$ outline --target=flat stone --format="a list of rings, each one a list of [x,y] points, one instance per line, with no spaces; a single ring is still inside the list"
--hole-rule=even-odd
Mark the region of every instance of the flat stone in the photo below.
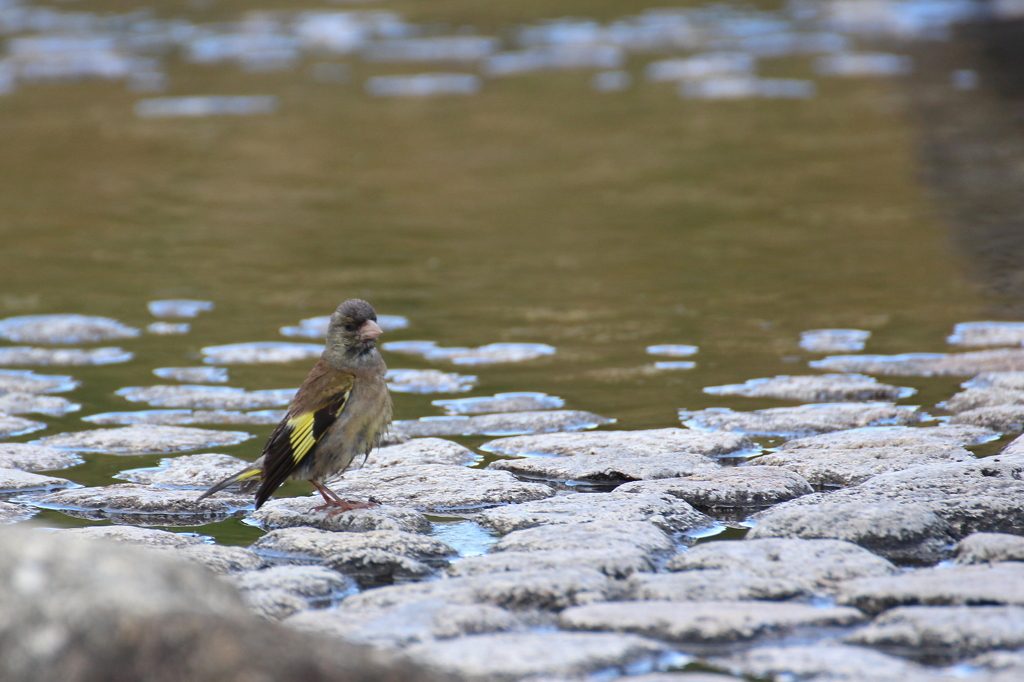
[[[286,410],[265,410],[250,412],[244,412],[221,410],[206,410],[169,409],[165,410],[147,410],[103,413],[82,417],[83,421],[101,425],[161,425],[180,426],[201,424],[212,425],[277,425],[286,415]]]
[[[319,359],[324,349],[324,345],[314,344],[279,342],[252,342],[205,347],[201,349],[206,364],[251,364],[284,363]]]
[[[883,613],[868,625],[842,638],[846,643],[870,647],[933,665],[947,665],[964,658],[995,649],[1018,649],[1024,646],[1024,606],[907,606],[892,609]]]
[[[755,575],[736,570],[699,570],[668,574],[640,573],[631,576],[627,583],[627,596],[630,600],[681,601],[712,601],[767,600],[777,601],[810,596],[799,581],[778,577],[768,577]]]
[[[280,328],[280,333],[285,336],[292,337],[315,338],[322,339],[326,338],[331,318],[330,316],[320,316],[301,320],[297,326],[288,326]],[[409,321],[405,317],[393,315],[377,315],[377,323],[384,332],[388,332],[409,327]]]
[[[738,466],[694,473],[686,477],[633,482],[617,487],[614,493],[629,494],[656,494],[667,495],[684,500],[695,508],[708,514],[729,513],[739,510],[758,510],[814,491],[802,476],[778,467],[758,467]]]
[[[989,388],[969,388],[952,396],[949,400],[943,402],[937,405],[954,413],[958,413],[979,408],[1007,405],[1024,406],[1024,390],[996,387]]]
[[[1000,454],[1001,457],[1012,456],[1017,456],[1024,455],[1024,436],[1019,436],[1012,441],[1004,448]]]
[[[229,379],[228,369],[220,367],[167,367],[154,369],[153,374],[162,379],[171,380],[192,384],[213,383],[226,383]]]
[[[726,408],[711,408],[697,411],[679,410],[679,416],[683,424],[691,428],[708,431],[730,431],[751,436],[793,438],[862,427],[894,424],[899,425],[915,424],[931,418],[916,406],[901,406],[885,402],[865,402],[861,403],[826,403],[766,409],[749,412],[739,412]]]
[[[71,481],[66,479],[42,475],[13,468],[0,468],[0,494],[5,495],[16,493],[22,493],[43,491],[47,492],[66,488],[79,486]]]
[[[743,457],[760,451],[749,439],[741,435],[726,433],[704,433],[682,428],[629,431],[606,431],[590,433],[562,433],[504,438],[485,443],[480,449],[492,453],[513,456],[549,457],[609,454],[621,457],[629,455],[649,456],[654,454],[683,452],[704,455],[710,457]]]
[[[596,521],[592,522],[548,525],[512,531],[491,547],[490,552],[564,550],[600,550],[610,552],[626,550],[640,551],[649,554],[664,553],[674,550],[673,540],[652,523],[632,521]]]
[[[20,443],[0,443],[0,468],[14,468],[32,472],[63,469],[81,464],[84,460],[77,454],[64,450]]]
[[[955,324],[953,333],[946,339],[949,344],[968,346],[1020,346],[1024,341],[1024,323],[1016,322],[980,321]]]
[[[800,629],[850,626],[866,620],[863,614],[853,608],[812,606],[806,604],[750,601],[648,601],[598,603],[567,609],[559,615],[558,623],[561,628],[573,630],[598,630],[633,633],[673,642],[697,644],[719,644],[751,640],[759,637],[789,633]]]
[[[976,564],[1009,561],[1024,561],[1024,537],[1001,533],[974,533],[962,539],[953,550],[956,564]]]
[[[147,305],[149,312],[156,317],[185,318],[196,318],[200,312],[213,311],[214,303],[209,301],[182,299],[176,300],[166,300],[150,301]]]
[[[507,471],[522,477],[555,481],[602,483],[616,483],[630,481],[688,476],[720,469],[717,462],[704,455],[687,452],[656,452],[649,455],[600,451],[595,454],[581,454],[569,457],[528,457],[512,460],[500,460],[490,463],[487,469]]]
[[[803,448],[812,449],[838,449],[845,450],[869,447],[898,447],[910,449],[939,442],[952,445],[965,446],[981,444],[995,440],[999,437],[998,433],[988,429],[966,425],[941,425],[924,427],[887,426],[859,428],[790,440],[779,446],[779,451],[791,451]]]
[[[324,505],[323,497],[317,496],[271,499],[249,517],[263,528],[267,530],[296,527],[311,527],[327,531],[363,532],[371,530],[394,530],[415,533],[430,533],[431,525],[424,515],[412,509],[380,505],[365,509],[355,509],[331,515],[331,509],[315,511],[315,507]]]
[[[696,510],[684,501],[665,494],[649,493],[621,493],[617,490],[610,493],[575,493],[561,494],[546,499],[495,508],[482,513],[474,519],[482,525],[503,534],[522,529],[551,524],[581,523],[595,521],[631,521],[650,522],[665,532],[689,532],[715,525],[714,520]]]
[[[285,528],[268,532],[250,547],[254,551],[264,556],[279,559],[326,559],[334,555],[349,552],[381,550],[423,561],[445,564],[448,557],[456,555],[456,551],[444,543],[423,535],[393,530],[373,530],[362,532],[336,532],[307,528]]]
[[[428,341],[401,341],[382,344],[381,349],[390,352],[420,355],[429,360],[446,360],[459,365],[481,365],[524,361],[554,354],[557,349],[546,344],[534,343],[495,343],[473,348],[457,347],[449,348],[437,346],[436,342]]]
[[[410,437],[472,435],[498,436],[583,430],[611,423],[616,421],[588,412],[565,410],[550,410],[491,414],[472,416],[450,416],[424,417],[417,420],[396,421],[391,425],[394,430]]]
[[[461,559],[450,564],[447,570],[449,574],[456,577],[494,573],[560,569],[586,568],[596,570],[612,578],[624,578],[641,571],[648,572],[654,571],[656,567],[649,553],[635,548],[616,547],[614,552],[609,552],[604,549],[541,550],[527,551],[506,551]]]
[[[671,652],[664,644],[641,637],[608,633],[587,633],[533,632],[473,635],[444,641],[419,644],[408,647],[405,652],[414,662],[462,677],[467,681],[509,682],[540,674],[559,675],[577,678],[599,671],[617,670],[621,672],[655,669]]]
[[[99,342],[117,339],[134,338],[140,336],[140,331],[109,318],[69,314],[35,315],[12,317],[0,321],[0,338],[19,343],[70,344]]]
[[[0,438],[7,438],[22,435],[44,429],[48,426],[44,423],[27,419],[10,415],[0,412]]]
[[[892,386],[880,383],[874,378],[856,374],[828,374],[801,376],[777,376],[770,378],[753,379],[741,384],[706,387],[703,392],[712,395],[730,395],[757,398],[773,398],[812,403],[825,403],[847,401],[893,401],[909,397],[917,391],[913,388]]]
[[[650,673],[643,675],[629,677],[629,682],[745,682],[743,679],[729,675],[715,673],[695,672],[683,672],[679,673]]]
[[[468,415],[515,412],[556,409],[564,406],[564,399],[542,393],[530,392],[515,392],[513,393],[501,393],[488,397],[480,397],[436,400],[432,401],[433,405],[444,407],[448,415]]]
[[[29,370],[0,370],[0,392],[41,394],[46,393],[58,393],[70,391],[80,386],[81,382],[70,376],[60,375],[41,375]]]
[[[154,322],[146,326],[146,331],[151,334],[160,335],[183,335],[189,333],[191,329],[191,325],[187,323]]]
[[[325,604],[337,601],[357,592],[358,588],[352,579],[326,567],[318,566],[283,565],[274,566],[260,570],[249,570],[231,574],[228,579],[241,591],[268,590],[282,590],[305,599],[310,604]]]
[[[967,662],[968,665],[999,671],[1008,670],[1019,672],[1012,670],[1017,668],[1024,669],[1024,652],[1016,651],[994,651],[988,653],[982,654],[973,658]],[[1012,682],[1012,678],[1008,678],[1005,682]]]
[[[50,416],[62,416],[81,409],[81,405],[70,401],[64,398],[55,396],[45,396],[29,393],[10,392],[0,395],[0,412],[8,414],[23,414],[27,413],[42,414]]]
[[[79,528],[71,528],[52,531],[87,539],[100,539],[142,546],[180,549],[185,547],[205,544],[203,539],[199,536],[141,527],[124,525],[114,525],[110,526],[90,526]]]
[[[194,544],[181,548],[163,548],[177,558],[188,560],[202,565],[215,573],[225,575],[245,571],[252,571],[258,569],[264,565],[263,559],[258,555],[250,550],[240,547],[205,544]]]
[[[223,409],[230,410],[264,408],[287,406],[294,396],[297,389],[284,389],[249,391],[239,388],[185,384],[187,385],[161,385],[146,387],[129,387],[120,389],[114,393],[132,402],[144,402],[156,407],[186,408],[193,409]]]
[[[652,364],[655,371],[688,370],[696,368],[696,363],[691,361],[659,361]]]
[[[80,518],[112,520],[116,523],[167,526],[194,526],[222,520],[253,504],[249,498],[229,495],[221,495],[197,501],[201,491],[195,490],[173,490],[126,483],[102,487],[91,487],[63,490],[32,498],[29,503],[33,506],[44,509],[55,509]]]
[[[542,484],[521,482],[509,473],[501,471],[482,470],[456,466],[426,464],[413,466],[395,466],[380,470],[359,470],[346,472],[343,478],[336,477],[328,480],[328,485],[343,498],[372,499],[382,504],[413,508],[427,512],[467,510],[545,498],[555,494],[551,488]]]
[[[735,673],[758,679],[775,679],[818,680],[822,682],[937,682],[945,677],[939,677],[934,670],[906,660],[861,647],[824,642],[817,642],[813,644],[789,646],[769,646],[754,648],[739,652],[727,659],[721,659],[714,661]]]
[[[828,539],[767,538],[763,539],[747,539],[741,542],[712,542],[696,545],[671,557],[664,567],[669,571],[736,571],[755,576],[795,582],[805,594],[820,594],[833,592],[842,581],[858,578],[894,575],[900,572],[891,562],[853,543]]]
[[[134,357],[132,353],[116,347],[104,347],[85,350],[81,349],[51,349],[21,346],[0,348],[0,366],[77,366],[102,365],[126,362]]]
[[[324,561],[324,565],[334,571],[351,576],[364,590],[381,585],[420,580],[435,574],[435,569],[423,562],[410,557],[380,549],[361,549],[348,551],[332,555]]]
[[[408,393],[455,393],[469,391],[474,387],[477,381],[476,376],[447,373],[437,370],[389,369],[386,375],[386,379],[391,392]]]
[[[919,376],[971,376],[986,372],[1024,371],[1024,349],[999,349],[946,354],[936,353],[914,353],[898,355],[851,355],[833,356],[809,363],[811,367],[828,371],[843,372],[858,372],[877,375]]]
[[[646,353],[652,355],[675,357],[686,357],[691,356],[699,352],[699,347],[693,345],[673,344],[652,345],[646,348]]]
[[[1024,390],[1024,371],[1017,372],[988,372],[982,373],[967,381],[962,383],[961,387],[969,389],[972,388],[1000,388],[1014,390]]]
[[[205,489],[246,467],[249,463],[244,460],[227,455],[211,453],[161,459],[159,466],[126,470],[112,476],[118,479],[146,485],[171,488],[194,488]]]
[[[0,525],[12,524],[21,521],[26,520],[38,514],[38,509],[16,504],[0,501]]]
[[[1024,431],[1024,405],[998,405],[969,410],[953,415],[949,420],[948,424],[965,425],[971,425],[985,428],[1004,433],[1012,433]]]
[[[237,444],[252,438],[251,434],[235,431],[223,431],[171,426],[136,425],[121,428],[103,429],[64,433],[34,441],[33,444],[47,447],[60,448],[81,452],[98,452],[115,455],[160,454],[179,452],[211,447],[224,447]]]
[[[244,591],[240,594],[245,604],[252,612],[261,617],[273,621],[279,621],[309,608],[308,602],[301,597],[284,590],[276,589],[269,590],[258,590]]]
[[[402,444],[380,448],[372,452],[366,462],[361,468],[369,470],[385,469],[398,466],[416,466],[427,464],[462,466],[477,462],[481,458],[470,449],[448,440],[427,437],[414,439]]]
[[[801,332],[801,338],[799,345],[802,349],[812,352],[854,352],[862,350],[872,332],[854,329],[819,329]]]
[[[837,599],[838,603],[854,606],[869,614],[876,614],[897,606],[924,605],[930,606],[993,605],[1024,606],[1024,564],[1017,562],[1000,562],[1002,563],[933,568],[926,568],[898,575],[850,580],[841,584]]]

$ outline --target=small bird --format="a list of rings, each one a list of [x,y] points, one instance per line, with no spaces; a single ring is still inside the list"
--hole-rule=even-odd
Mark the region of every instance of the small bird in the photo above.
[[[308,375],[291,402],[287,413],[269,438],[260,457],[249,467],[211,487],[198,501],[237,483],[244,494],[256,489],[255,508],[259,509],[279,486],[289,478],[309,480],[327,503],[315,510],[334,508],[332,513],[373,506],[372,502],[351,501],[341,498],[324,484],[326,478],[347,468],[358,455],[367,457],[387,431],[392,415],[392,400],[385,381],[386,365],[375,345],[381,331],[374,308],[362,299],[349,299],[340,305],[330,319],[325,351]]]

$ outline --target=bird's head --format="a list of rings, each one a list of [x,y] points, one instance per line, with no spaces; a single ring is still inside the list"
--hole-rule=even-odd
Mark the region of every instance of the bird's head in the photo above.
[[[327,337],[327,351],[347,354],[360,353],[375,347],[377,338],[383,331],[376,322],[377,318],[375,310],[368,302],[360,299],[349,299],[340,305],[331,317]]]

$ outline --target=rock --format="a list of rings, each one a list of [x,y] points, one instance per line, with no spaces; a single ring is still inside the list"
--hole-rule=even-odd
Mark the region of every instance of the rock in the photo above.
[[[156,407],[225,410],[264,408],[288,406],[297,389],[284,389],[249,391],[239,388],[184,384],[186,385],[161,385],[146,387],[129,387],[120,389],[114,392],[132,402],[144,402]]]
[[[438,438],[417,438],[398,445],[384,447],[374,450],[361,468],[369,470],[385,469],[397,466],[416,466],[427,464],[462,466],[474,463],[481,458],[471,450],[454,442]]]
[[[657,567],[648,552],[632,548],[617,548],[614,552],[598,549],[506,551],[461,559],[450,564],[447,570],[449,574],[456,577],[492,573],[561,569],[586,568],[596,570],[612,578],[624,578],[640,571],[651,572]]]
[[[391,391],[403,393],[451,393],[464,392],[472,389],[478,380],[476,376],[447,373],[435,370],[389,369],[386,378]]]
[[[969,388],[956,394],[946,401],[937,405],[954,413],[959,413],[980,408],[1009,405],[1020,406],[1024,405],[1024,390],[1004,388]]]
[[[801,332],[801,338],[799,345],[802,349],[812,352],[854,352],[862,350],[871,332],[862,330],[850,329],[820,329]]]
[[[0,438],[8,438],[25,434],[47,428],[47,424],[19,417],[12,416],[4,413],[0,413]]]
[[[146,332],[157,335],[181,335],[189,333],[191,325],[187,323],[154,322],[146,326]]]
[[[307,360],[315,360],[320,357],[324,349],[323,345],[315,344],[280,342],[252,342],[205,347],[201,349],[206,364],[248,364],[283,363]]]
[[[513,531],[491,547],[491,552],[563,550],[601,550],[611,553],[628,550],[653,554],[669,552],[675,547],[672,539],[652,523],[631,521],[596,521],[592,522],[548,525]]]
[[[6,502],[0,501],[0,524],[6,525],[29,519],[38,513],[38,510],[18,504],[14,504]]]
[[[937,442],[950,445],[966,446],[981,444],[995,440],[999,437],[997,433],[988,429],[966,425],[940,425],[942,426],[918,427],[888,426],[853,429],[790,440],[779,446],[779,451],[790,451],[800,449],[831,449],[852,450],[869,447],[886,447],[917,448],[923,445],[931,445]]]
[[[50,349],[22,346],[0,348],[0,366],[73,366],[102,365],[126,362],[134,357],[132,353],[116,347],[104,347],[85,350],[81,349]]]
[[[529,457],[512,460],[500,460],[489,463],[487,469],[507,471],[526,478],[577,483],[596,483],[611,484],[629,481],[687,476],[719,469],[719,465],[708,457],[699,454],[683,452],[643,455],[628,453],[622,454],[604,451],[591,455],[578,455],[571,457]]]
[[[992,670],[1004,670],[1018,668],[1024,669],[1024,652],[994,651],[977,656],[966,662],[969,665]]]
[[[85,539],[98,539],[135,545],[154,547],[164,547],[176,549],[205,544],[203,539],[199,536],[141,527],[120,525],[110,526],[90,526],[78,528],[61,529],[53,532],[57,532]]]
[[[59,315],[35,315],[12,317],[0,321],[0,338],[19,343],[70,344],[99,342],[117,339],[134,338],[140,336],[140,331],[109,318],[67,314]]]
[[[468,415],[530,411],[556,409],[564,406],[564,399],[542,393],[530,392],[516,392],[514,393],[499,393],[490,397],[476,397],[470,398],[434,400],[431,404],[444,407],[448,415]]]
[[[952,335],[947,338],[947,343],[966,346],[1020,346],[1024,340],[1024,324],[1017,322],[998,322],[984,321],[982,322],[970,322],[956,324]]]
[[[744,682],[743,679],[729,675],[706,672],[682,672],[680,673],[651,673],[643,675],[629,677],[629,682]]]
[[[226,383],[229,379],[228,369],[220,367],[189,367],[183,368],[168,367],[154,369],[153,374],[162,379],[171,380],[192,384],[203,383]]]
[[[340,553],[376,550],[381,550],[416,559],[443,565],[447,558],[456,554],[455,550],[444,543],[426,536],[402,531],[386,530],[374,530],[362,532],[335,532],[306,528],[285,528],[268,532],[250,547],[261,556],[276,559],[286,559],[323,560]]]
[[[179,300],[164,300],[152,301],[147,304],[147,308],[152,315],[156,317],[185,318],[192,318],[197,317],[200,312],[212,311],[215,308],[213,302],[207,301],[181,299]]]
[[[681,428],[630,431],[606,431],[590,433],[562,433],[504,438],[485,443],[480,449],[500,455],[545,457],[611,455],[622,458],[630,455],[645,456],[667,453],[689,453],[715,457],[743,457],[761,451],[747,437],[726,433],[703,433]]]
[[[475,518],[477,522],[502,534],[521,529],[551,524],[580,523],[594,521],[648,521],[666,532],[689,532],[715,525],[713,519],[697,511],[684,501],[665,494],[649,493],[622,493],[616,491],[602,494],[588,493],[568,493],[540,500],[495,508],[484,512]]]
[[[248,608],[257,615],[271,621],[279,621],[309,608],[308,602],[301,597],[282,589],[267,589],[246,591],[242,593],[242,598]]]
[[[741,384],[706,387],[703,392],[712,395],[731,395],[756,398],[773,398],[812,403],[825,403],[847,401],[893,401],[909,397],[917,391],[913,388],[899,387],[879,383],[876,379],[858,374],[829,374],[802,376],[778,376],[771,378],[753,379]]]
[[[326,567],[316,566],[282,565],[259,570],[249,570],[232,574],[228,578],[240,591],[281,590],[300,597],[306,601],[308,605],[327,604],[340,600],[359,591],[352,579]]]
[[[165,489],[133,484],[118,484],[104,487],[89,487],[63,490],[32,498],[28,504],[43,509],[55,509],[79,518],[108,520],[118,523],[141,525],[176,526],[194,526],[223,520],[252,505],[251,498],[225,494],[197,501],[202,491]]]
[[[7,393],[29,393],[33,394],[52,393],[58,393],[70,391],[81,386],[81,382],[69,376],[61,375],[41,375],[29,370],[0,370],[0,392]]]
[[[432,567],[421,561],[401,554],[378,549],[358,549],[331,555],[324,561],[324,565],[334,571],[350,576],[357,581],[361,588],[366,589],[382,585],[418,580],[431,576],[436,572]]]
[[[645,353],[652,355],[657,355],[673,357],[686,357],[691,356],[699,352],[699,347],[691,345],[668,344],[648,346]]]
[[[557,350],[549,345],[537,343],[495,343],[475,348],[466,348],[460,347],[452,348],[438,347],[435,341],[399,341],[382,344],[381,348],[388,352],[420,355],[429,360],[447,360],[459,365],[480,365],[523,361],[554,354]]]
[[[145,485],[170,488],[196,488],[205,490],[214,484],[246,467],[250,462],[228,455],[207,453],[162,459],[158,466],[121,471],[113,476],[118,479]]]
[[[1016,438],[1005,447],[1000,454],[1000,457],[1013,456],[1019,456],[1024,455],[1024,435]],[[993,458],[992,462],[1000,460]]]
[[[671,557],[664,567],[669,571],[737,571],[755,576],[796,582],[805,594],[819,594],[833,592],[842,581],[858,578],[893,575],[900,572],[892,563],[853,543],[828,539],[765,538],[767,539],[748,539],[741,542],[711,542],[697,545]]]
[[[755,575],[737,570],[717,570],[711,569],[668,574],[638,573],[628,578],[626,595],[629,600],[686,601],[785,600],[794,598],[811,596],[800,582],[782,577],[770,577]]]
[[[195,544],[180,548],[167,548],[163,551],[173,552],[175,556],[201,564],[215,573],[220,574],[228,574],[259,569],[264,565],[262,558],[250,550],[240,547],[205,544]]]
[[[315,511],[314,509],[323,505],[323,498],[319,495],[305,497],[272,499],[250,515],[251,519],[266,529],[298,527],[311,527],[329,531],[363,532],[373,530],[394,530],[415,533],[430,533],[431,525],[424,515],[412,509],[379,505],[365,509],[355,509],[332,515],[330,509]]]
[[[333,477],[326,483],[343,498],[372,499],[382,504],[413,508],[429,512],[467,510],[502,504],[516,503],[549,497],[555,492],[549,487],[538,483],[523,483],[507,472],[475,469],[457,466],[425,464],[413,466],[396,466],[380,470],[359,470],[346,472],[343,477]]]
[[[947,665],[964,658],[994,649],[1018,649],[1024,646],[1024,606],[908,606],[895,608],[881,614],[867,626],[844,637],[843,642],[879,649],[884,652],[902,656],[933,665]]]
[[[43,396],[30,393],[9,392],[0,396],[0,412],[8,414],[22,414],[27,413],[42,414],[50,416],[61,416],[81,409],[81,405],[56,396]]]
[[[695,473],[686,477],[627,483],[615,489],[616,494],[656,494],[667,495],[684,500],[695,508],[712,515],[754,511],[813,492],[812,488],[804,478],[797,474],[778,467],[757,467],[737,466]]]
[[[909,661],[860,647],[823,642],[813,644],[790,646],[769,646],[754,648],[739,652],[719,662],[735,673],[757,679],[774,680],[796,679],[801,680],[817,680],[823,682],[938,682],[934,671]]]
[[[948,424],[971,425],[985,428],[1004,433],[1011,433],[1024,431],[1024,405],[999,405],[995,406],[979,408],[965,411],[950,417]]]
[[[567,609],[559,615],[558,627],[571,630],[598,630],[635,633],[667,641],[691,644],[720,644],[752,640],[759,637],[789,633],[801,629],[854,625],[865,620],[864,615],[853,608],[812,606],[807,604],[747,601],[634,601],[597,603]]]
[[[697,366],[695,362],[687,361],[660,361],[653,363],[654,370],[659,371],[686,370],[693,369]]]
[[[317,338],[321,339],[326,338],[331,316],[319,316],[301,320],[298,326],[288,326],[280,328],[280,333],[285,336],[292,337]],[[407,318],[394,315],[378,315],[377,323],[384,332],[392,331],[408,327],[409,323]]]
[[[711,408],[697,411],[679,410],[679,416],[683,424],[691,428],[708,431],[730,431],[750,436],[795,438],[862,427],[893,424],[902,425],[916,424],[931,417],[914,406],[900,406],[884,402],[865,402],[861,403],[826,403],[767,409],[748,412],[737,412],[727,408]]]
[[[159,454],[179,452],[209,447],[224,447],[237,444],[252,438],[251,434],[235,431],[222,431],[184,427],[139,425],[120,428],[83,431],[57,434],[33,442],[32,444],[81,452],[98,452],[115,455]]]
[[[101,425],[132,425],[136,424],[182,426],[201,424],[218,425],[276,425],[286,416],[286,410],[267,410],[248,412],[217,410],[146,410],[102,413],[83,417],[83,421]]]
[[[809,363],[811,367],[828,371],[845,372],[859,372],[867,374],[910,376],[971,376],[985,372],[1024,371],[1024,349],[999,349],[992,350],[945,354],[937,353],[914,353],[898,355],[851,355],[833,356]]]
[[[857,579],[844,582],[840,587],[837,599],[838,603],[855,606],[867,614],[876,614],[896,606],[920,605],[937,606],[975,605],[983,606],[996,605],[1024,606],[1024,564],[1017,562],[1003,562],[994,564],[971,565],[946,568],[926,568],[899,575]]]
[[[976,564],[1009,561],[1024,561],[1024,537],[1001,533],[974,533],[962,539],[953,550],[956,564]]]
[[[71,481],[66,479],[42,475],[12,468],[0,468],[0,495],[7,495],[15,493],[22,493],[43,491],[47,492],[72,487],[81,487]]]
[[[78,465],[84,461],[79,455],[64,450],[20,443],[0,443],[0,468],[14,468],[26,471],[42,471],[63,469]]]
[[[986,388],[999,388],[1013,390],[1024,390],[1024,371],[1018,372],[990,372],[982,373],[967,381],[962,383],[961,387],[968,389],[975,388],[981,389]]]
[[[468,416],[454,416],[424,417],[417,420],[397,421],[392,424],[393,430],[410,437],[473,435],[493,436],[571,431],[593,428],[616,421],[589,412],[562,410],[517,412]]]

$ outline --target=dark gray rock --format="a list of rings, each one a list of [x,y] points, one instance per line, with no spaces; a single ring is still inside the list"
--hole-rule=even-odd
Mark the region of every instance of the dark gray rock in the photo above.
[[[84,461],[79,455],[68,451],[21,443],[0,443],[0,468],[14,468],[34,472],[63,469],[80,464]]]
[[[97,452],[116,455],[159,454],[172,453],[211,447],[223,447],[240,443],[252,438],[251,434],[234,431],[222,431],[185,427],[139,425],[110,429],[101,429],[63,433],[37,440],[32,444],[81,452]]]
[[[432,464],[458,466],[472,464],[481,458],[471,450],[454,442],[438,438],[415,438],[405,443],[380,448],[372,452],[361,468],[369,470],[384,469],[399,466],[418,466],[426,464]]]
[[[735,673],[758,679],[783,681],[787,679],[812,680],[819,682],[936,682],[942,678],[933,670],[907,660],[860,647],[823,642],[813,644],[758,647],[739,652],[728,658],[714,661]]]
[[[639,571],[654,571],[656,566],[649,553],[638,549],[616,548],[614,552],[601,549],[506,551],[461,559],[449,565],[448,573],[455,577],[481,574],[556,569],[588,568],[596,570],[613,578],[623,578]]]
[[[856,374],[827,374],[825,375],[787,376],[753,379],[741,384],[705,387],[702,392],[712,395],[731,395],[756,398],[773,398],[812,403],[823,403],[847,401],[893,401],[911,396],[916,392],[914,388],[900,387],[880,383],[874,378]]]
[[[666,532],[689,532],[714,525],[713,519],[697,511],[683,500],[665,494],[641,493],[622,493],[617,491],[603,494],[585,493],[570,493],[557,495],[546,499],[495,508],[482,513],[475,518],[477,522],[502,534],[521,529],[552,524],[580,523],[594,521],[649,521]]]
[[[256,552],[264,556],[276,559],[289,559],[322,560],[341,553],[380,550],[424,561],[446,563],[446,558],[456,554],[455,550],[444,543],[423,535],[393,530],[372,530],[364,532],[334,532],[308,528],[286,528],[271,531],[255,542],[251,547]]]
[[[241,591],[282,590],[300,597],[310,604],[323,604],[337,601],[358,591],[356,584],[352,579],[326,567],[320,566],[283,565],[257,570],[249,570],[231,574],[227,579]]]
[[[57,509],[67,514],[81,518],[110,520],[115,522],[139,525],[179,526],[194,526],[221,520],[238,513],[253,503],[248,497],[224,494],[198,501],[201,492],[197,490],[174,490],[131,484],[118,484],[113,486],[80,488],[59,491],[31,498],[29,505],[45,509]]]
[[[386,379],[391,391],[403,393],[455,393],[469,391],[474,387],[477,381],[476,376],[447,373],[436,370],[392,369],[387,372]]]
[[[974,533],[962,539],[953,550],[956,564],[975,564],[1008,561],[1024,561],[1024,536],[999,533]]]
[[[709,514],[754,511],[813,492],[808,482],[800,475],[777,467],[755,467],[740,466],[695,473],[687,477],[625,483],[614,491],[621,494],[664,494],[684,500],[694,507]]]
[[[946,354],[936,353],[912,353],[900,355],[851,355],[833,356],[809,363],[813,368],[835,372],[857,372],[876,375],[921,376],[971,376],[986,372],[1024,371],[1024,349],[999,349]]]
[[[351,576],[364,589],[380,585],[412,581],[426,578],[436,573],[435,569],[422,561],[400,554],[384,550],[371,548],[346,551],[331,555],[324,561],[324,565],[334,571]]]
[[[542,393],[528,392],[516,392],[514,393],[501,393],[488,397],[480,397],[436,400],[432,401],[433,405],[444,407],[448,415],[466,415],[556,409],[564,406],[564,399]]]
[[[513,456],[590,456],[607,454],[623,458],[632,455],[647,456],[665,453],[691,453],[714,457],[743,457],[760,451],[749,439],[741,435],[726,433],[705,433],[679,428],[662,429],[631,431],[606,431],[590,433],[563,433],[513,437],[494,440],[483,445],[480,449],[492,453]]]
[[[432,525],[423,514],[412,509],[380,505],[364,509],[356,509],[334,514],[331,509],[314,510],[324,504],[322,497],[318,496],[272,499],[249,516],[264,529],[299,527],[311,527],[329,531],[363,532],[373,530],[393,530],[414,533],[429,533]]]
[[[205,490],[214,484],[246,467],[249,463],[244,460],[224,454],[205,453],[161,459],[159,466],[121,471],[114,478],[145,485],[170,488],[196,488]]]
[[[52,393],[58,393],[70,391],[80,386],[81,382],[70,376],[62,375],[42,375],[30,370],[0,370],[0,392],[8,393],[29,393],[33,394]]]
[[[915,424],[931,418],[915,406],[904,406],[886,402],[862,402],[858,403],[825,403],[768,409],[749,412],[737,412],[727,408],[710,408],[697,411],[679,410],[679,416],[683,424],[691,428],[708,431],[729,431],[751,436],[793,438],[863,427],[894,424],[899,425]]]
[[[79,366],[102,365],[126,362],[134,357],[132,353],[116,347],[107,347],[88,349],[52,349],[22,346],[0,348],[0,366]]]
[[[286,410],[266,410],[247,412],[216,410],[159,409],[157,410],[145,410],[101,413],[82,417],[83,421],[101,425],[132,425],[137,424],[183,426],[200,424],[209,425],[277,425],[286,415]]]
[[[140,337],[140,331],[109,318],[71,314],[13,316],[0,321],[0,338],[19,343],[68,344],[101,342],[110,340]]]
[[[527,457],[511,460],[499,460],[488,464],[488,469],[507,471],[523,477],[556,481],[607,483],[688,476],[721,468],[715,461],[704,455],[685,452],[656,453],[648,454],[618,453],[604,451],[594,454],[582,454],[569,457]]]
[[[44,429],[48,426],[44,423],[35,421],[2,413],[0,413],[0,438],[7,438],[22,435]]]
[[[626,588],[626,597],[632,600],[689,601],[783,600],[811,596],[802,581],[778,577],[756,575],[738,570],[718,569],[708,569],[665,574],[639,573],[629,578]]]
[[[1024,606],[1024,564],[1017,562],[1001,562],[1003,563],[922,569],[899,575],[851,580],[841,584],[837,599],[839,603],[854,606],[872,615],[900,605],[1001,605]]]
[[[80,486],[66,479],[37,474],[17,469],[0,468],[0,495],[8,495],[20,493],[37,492],[41,491],[46,492]]]
[[[128,387],[117,390],[116,394],[132,402],[144,402],[155,407],[213,410],[233,410],[283,407],[289,404],[297,389],[290,389],[247,391],[243,389],[220,386],[192,385],[157,385],[146,387]]]
[[[62,416],[81,409],[81,405],[70,401],[62,397],[39,395],[31,393],[17,392],[8,392],[0,396],[0,411],[9,415],[30,413],[51,416]]]
[[[614,422],[615,421],[589,412],[566,410],[516,412],[467,416],[424,417],[417,420],[395,421],[391,427],[397,432],[410,437],[474,435],[500,436],[504,435],[561,432],[588,429]]]
[[[629,521],[596,521],[592,522],[548,525],[513,531],[491,547],[491,552],[563,550],[600,550],[611,552],[630,550],[652,554],[669,552],[675,547],[672,539],[652,523]]]
[[[29,519],[38,513],[38,509],[33,508],[22,505],[0,501],[0,525],[10,524]]]

